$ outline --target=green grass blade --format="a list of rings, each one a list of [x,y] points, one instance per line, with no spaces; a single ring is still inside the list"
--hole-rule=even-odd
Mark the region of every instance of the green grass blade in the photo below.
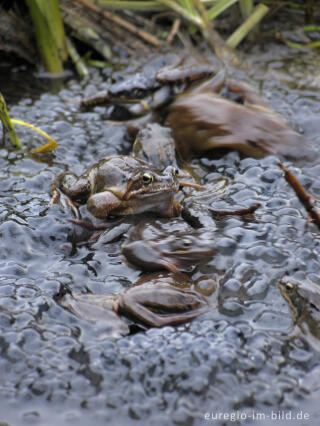
[[[295,42],[288,41],[286,40],[285,42],[287,46],[295,48],[310,48],[308,49],[315,48],[319,48],[320,46],[320,40],[304,44]]]
[[[239,3],[240,9],[243,19],[247,19],[251,14],[253,9],[253,0],[239,0]]]
[[[84,77],[84,76],[88,75],[88,70],[85,64],[82,60],[75,47],[70,38],[66,37],[67,48],[68,52],[71,58],[80,77]]]
[[[304,26],[303,29],[306,32],[320,32],[320,26],[312,25],[306,25],[308,26]]]
[[[12,145],[17,147],[22,148],[22,145],[16,133],[7,110],[5,101],[1,93],[0,94],[0,119],[2,123],[3,127],[3,134],[4,140],[6,135],[8,135],[12,144]]]
[[[176,1],[172,0],[158,0],[158,2],[162,4],[175,11],[190,22],[194,24],[202,29],[204,28],[204,24],[201,18],[198,13],[194,12],[195,13],[191,13],[178,4]]]
[[[154,11],[165,10],[164,6],[160,5],[158,1],[135,1],[115,0],[98,0],[100,1],[93,3],[101,7],[105,7],[110,9],[119,10],[128,9],[133,10],[150,11]]]
[[[228,39],[226,43],[230,48],[236,48],[243,39],[250,31],[263,17],[269,10],[267,6],[260,4],[255,8],[253,12],[247,20],[239,27],[234,32]]]
[[[225,10],[238,1],[239,0],[220,0],[216,2],[216,3],[212,8],[208,10],[208,15],[211,20],[215,18]]]
[[[63,63],[67,56],[64,28],[59,6],[58,0],[52,0],[48,1],[42,0],[26,0],[34,26],[38,48],[41,57],[47,71],[53,73],[59,73],[63,72]]]

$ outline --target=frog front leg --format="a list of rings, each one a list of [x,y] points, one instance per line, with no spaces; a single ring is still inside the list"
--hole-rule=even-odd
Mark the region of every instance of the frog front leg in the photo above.
[[[94,194],[90,196],[87,202],[87,208],[90,213],[94,216],[98,218],[106,220],[110,212],[114,211],[115,209],[121,205],[121,201],[116,195],[109,191],[105,191]]]
[[[196,87],[193,87],[190,91],[191,94],[206,93],[210,92],[213,93],[218,94],[223,87],[224,87],[226,80],[226,73],[224,69],[221,69],[216,75],[208,80],[202,83]]]

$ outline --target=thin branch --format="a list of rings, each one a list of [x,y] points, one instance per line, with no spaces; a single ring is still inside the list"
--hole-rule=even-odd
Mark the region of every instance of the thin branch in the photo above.
[[[290,170],[289,170],[281,163],[279,163],[279,167],[284,171],[286,180],[293,189],[301,203],[303,204],[308,213],[315,222],[320,229],[320,212],[317,211],[314,205],[314,201],[315,197],[308,195],[308,194],[299,181]]]
[[[108,11],[98,7],[84,0],[71,0],[76,4],[80,4],[89,10],[118,25],[125,29],[131,33],[141,38],[148,43],[156,47],[161,47],[161,42],[156,38],[142,30],[139,29],[134,25],[115,15]]]

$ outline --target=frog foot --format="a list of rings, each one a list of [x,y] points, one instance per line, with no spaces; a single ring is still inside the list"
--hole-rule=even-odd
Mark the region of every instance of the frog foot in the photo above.
[[[55,204],[60,200],[62,204],[63,204],[70,208],[74,214],[76,218],[76,219],[80,219],[80,214],[77,205],[65,194],[60,190],[58,188],[54,188],[52,192],[52,196],[48,204],[48,207],[52,207]]]
[[[190,182],[180,181],[179,182],[180,187],[188,187],[193,188],[197,190],[204,190],[205,188],[205,186]]]

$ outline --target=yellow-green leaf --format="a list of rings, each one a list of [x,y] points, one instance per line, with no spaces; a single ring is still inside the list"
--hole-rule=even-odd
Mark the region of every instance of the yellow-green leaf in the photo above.
[[[45,153],[51,152],[55,150],[57,148],[58,144],[53,140],[48,143],[37,148],[31,151],[32,154]]]
[[[27,123],[21,120],[15,119],[11,119],[11,122],[15,124],[22,125],[31,129],[39,133],[50,141],[48,143],[37,148],[31,151],[31,153],[45,153],[54,151],[57,148],[58,144],[56,141],[45,132],[29,123]]]

